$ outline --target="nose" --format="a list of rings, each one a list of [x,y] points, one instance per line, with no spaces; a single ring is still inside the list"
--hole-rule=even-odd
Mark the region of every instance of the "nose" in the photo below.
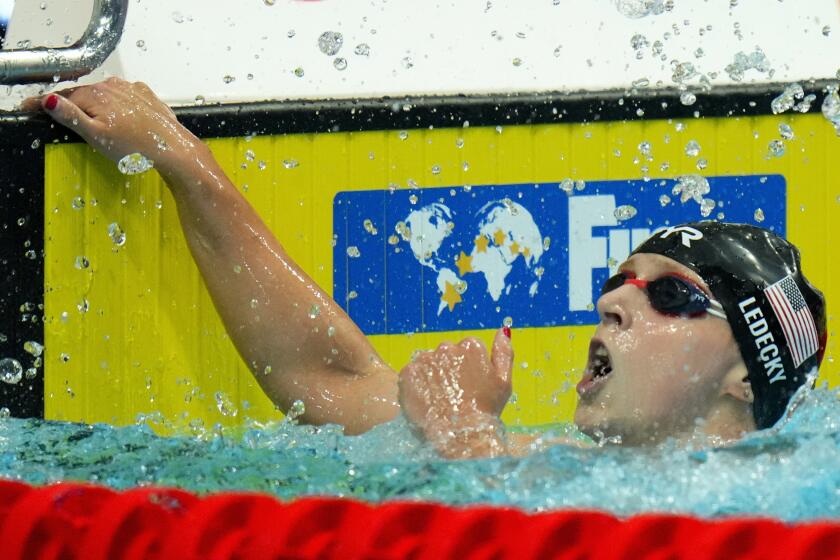
[[[631,295],[633,290],[639,291],[638,288],[628,285],[624,285],[606,293],[599,298],[597,304],[597,309],[601,323],[607,326],[614,326],[623,329],[629,328],[632,322],[632,313],[630,312],[628,299]]]

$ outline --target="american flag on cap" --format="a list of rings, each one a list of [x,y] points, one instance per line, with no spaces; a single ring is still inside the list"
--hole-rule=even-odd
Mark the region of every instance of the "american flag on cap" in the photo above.
[[[817,352],[819,345],[817,330],[813,317],[801,292],[792,276],[788,275],[774,284],[765,289],[764,292],[774,311],[783,330],[794,365],[796,368]]]

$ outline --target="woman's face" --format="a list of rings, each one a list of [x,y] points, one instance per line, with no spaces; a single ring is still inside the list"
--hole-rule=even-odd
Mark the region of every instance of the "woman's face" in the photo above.
[[[579,428],[590,436],[621,436],[622,443],[633,444],[651,443],[692,431],[698,419],[706,419],[721,397],[721,383],[728,372],[743,362],[729,326],[725,320],[708,314],[692,317],[668,316],[653,309],[645,291],[633,285],[626,284],[600,297],[597,306],[600,320],[590,346],[590,351],[583,379],[578,386],[579,400],[574,419]],[[691,280],[711,298],[711,292],[697,274],[672,259],[652,254],[638,254],[630,257],[618,270],[650,282],[670,272]],[[613,371],[593,379],[593,370],[603,368],[605,358]]]

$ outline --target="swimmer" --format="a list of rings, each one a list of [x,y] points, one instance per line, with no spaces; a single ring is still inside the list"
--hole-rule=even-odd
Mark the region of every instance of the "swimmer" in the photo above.
[[[333,423],[343,425],[347,434],[359,434],[404,413],[416,432],[445,457],[463,458],[528,452],[533,437],[506,433],[499,417],[510,396],[513,355],[510,329],[498,329],[490,354],[480,340],[470,338],[421,353],[398,374],[384,362],[351,318],[298,266],[227,177],[204,144],[178,122],[173,112],[145,85],[112,78],[96,85],[78,87],[28,100],[115,162],[127,154],[140,153],[152,159],[174,198],[186,241],[231,339],[267,395],[284,412],[298,399],[306,406],[300,421],[314,424]],[[791,396],[822,359],[827,337],[824,298],[802,275],[797,249],[771,232],[751,226],[705,222],[667,228],[644,242],[606,283],[597,304],[600,321],[591,342],[575,415],[575,424],[588,436],[610,437],[629,445],[653,445],[669,438],[687,442],[700,436],[714,442],[732,441],[753,430],[771,427],[782,415]],[[249,302],[255,299],[272,321],[257,321]]]

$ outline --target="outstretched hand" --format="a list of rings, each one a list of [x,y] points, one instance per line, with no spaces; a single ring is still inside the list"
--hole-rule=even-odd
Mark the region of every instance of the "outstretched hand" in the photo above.
[[[29,98],[22,103],[22,110],[35,110],[41,108],[57,122],[74,131],[88,143],[115,163],[128,154],[139,153],[155,162],[155,167],[165,173],[178,164],[178,159],[186,151],[201,145],[200,141],[179,123],[173,111],[155,95],[147,85],[141,82],[132,83],[114,77],[92,85],[75,87],[39,97]]]
[[[431,443],[442,456],[449,458],[465,458],[483,456],[496,456],[508,453],[502,426],[499,417],[511,394],[513,351],[511,341],[502,328],[495,335],[491,357],[487,352],[485,345],[477,338],[466,338],[458,344],[443,343],[435,350],[421,353],[399,373],[399,398],[404,414],[420,437]]]

